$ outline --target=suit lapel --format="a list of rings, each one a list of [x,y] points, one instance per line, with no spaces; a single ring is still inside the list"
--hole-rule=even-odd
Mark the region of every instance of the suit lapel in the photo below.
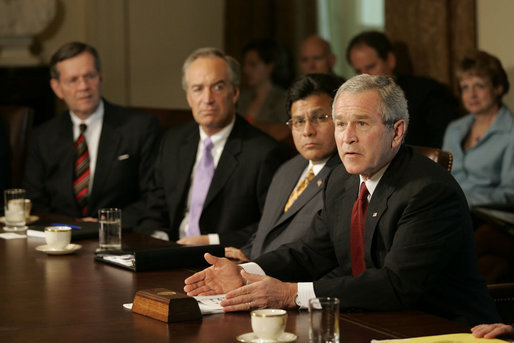
[[[58,129],[55,133],[59,139],[54,140],[56,144],[53,146],[52,151],[55,155],[62,159],[58,164],[65,166],[65,171],[63,176],[65,181],[63,182],[69,190],[67,193],[68,200],[70,204],[74,204],[78,210],[73,189],[75,153],[74,152],[73,127],[69,112],[61,114],[62,118]]]
[[[176,183],[180,188],[177,189],[177,194],[181,195],[188,191],[190,186],[190,182],[191,174],[196,158],[198,146],[200,138],[198,125],[193,125],[191,132],[187,137],[187,139],[182,142],[179,148],[179,160],[180,166],[178,167],[178,171]]]
[[[392,194],[398,187],[395,181],[403,170],[402,164],[404,154],[403,153],[404,149],[402,147],[388,167],[379,182],[373,194],[366,213],[365,233],[364,244],[366,266],[373,266],[371,251],[373,237],[380,219],[387,209],[389,199]]]
[[[99,200],[98,198],[99,190],[103,189],[113,166],[121,139],[120,133],[117,128],[118,124],[114,115],[107,104],[105,106],[102,128],[98,148],[96,165],[92,192],[89,201],[89,209],[98,207],[95,205]],[[92,212],[87,214],[92,215]]]
[[[245,120],[236,116],[236,120],[233,128],[226,142],[216,168],[204,203],[204,208],[209,205],[224,186],[234,171],[235,171],[239,164],[237,157],[242,152],[242,137],[244,136],[243,129],[240,120]]]
[[[269,222],[272,224],[267,226],[268,229],[266,233],[270,232],[292,215],[298,211],[294,209],[294,205],[284,214],[284,207],[288,200],[291,193],[295,187],[302,173],[308,165],[308,161],[300,156],[282,180],[279,180],[279,187],[276,192],[280,195],[273,200],[274,205],[273,208],[274,212],[271,214]],[[301,197],[296,200],[299,201]]]

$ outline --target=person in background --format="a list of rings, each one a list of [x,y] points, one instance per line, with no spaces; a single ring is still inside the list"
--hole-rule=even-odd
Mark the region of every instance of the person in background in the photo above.
[[[172,128],[165,134],[159,150],[147,212],[137,229],[161,239],[176,241],[181,244],[218,244],[241,247],[255,231],[262,212],[267,191],[274,173],[286,157],[285,149],[276,141],[251,125],[236,113],[236,104],[239,94],[240,69],[237,61],[216,48],[202,48],[193,52],[184,62],[182,83],[194,120],[181,126]]]
[[[260,39],[251,42],[244,46],[243,51],[243,65],[242,69],[244,78],[247,88],[242,89],[237,105],[237,109],[240,114],[251,123],[264,122],[281,123],[285,123],[288,117],[285,102],[286,92],[282,86],[287,87],[288,79],[287,57],[284,48],[276,41],[269,39]]]
[[[334,73],[333,68],[336,62],[336,57],[333,53],[329,42],[317,35],[311,35],[302,42],[299,53],[299,68],[303,75],[314,73],[327,74],[337,77],[341,84],[346,80]]]
[[[386,311],[419,310],[471,325],[498,322],[500,319],[485,283],[478,273],[471,221],[464,194],[457,183],[446,170],[412,148],[404,145],[403,140],[409,119],[406,100],[401,90],[390,77],[382,76],[359,75],[345,82],[338,90],[333,105],[336,145],[343,164],[332,171],[325,185],[323,210],[316,216],[313,226],[302,239],[282,246],[257,258],[254,262],[240,266],[226,259],[204,254],[211,266],[186,279],[184,289],[189,296],[227,293],[221,304],[225,311],[245,311],[255,308],[307,307],[308,300],[315,297],[338,297],[342,311]]]
[[[443,150],[450,151],[453,155],[453,163],[451,173],[459,183],[465,193],[469,206],[496,204],[514,204],[514,117],[512,111],[502,102],[503,96],[509,91],[509,83],[506,72],[497,58],[483,51],[479,51],[462,59],[458,66],[457,73],[462,102],[469,114],[449,124],[444,137]]]
[[[330,75],[320,74],[310,74],[300,78],[292,84],[288,91],[287,100],[287,106],[290,118],[288,124],[292,132],[293,140],[299,154],[283,164],[275,174],[268,191],[262,216],[257,230],[248,243],[240,249],[229,247],[225,248],[225,256],[240,261],[247,261],[255,258],[282,245],[299,239],[311,228],[311,223],[317,212],[321,210],[323,206],[322,190],[327,177],[332,169],[341,163],[336,151],[334,136],[334,126],[331,117],[333,97],[340,85],[338,78]]]
[[[365,31],[352,38],[347,47],[347,60],[357,74],[384,75],[392,77],[404,92],[407,100],[410,118],[409,129],[406,134],[405,143],[408,144],[429,147],[441,147],[444,133],[448,123],[458,117],[458,102],[444,86],[432,79],[418,76],[400,75],[395,72],[397,61],[393,46],[387,37],[382,32],[374,31]]]
[[[501,323],[497,323],[493,324],[483,324],[475,326],[471,330],[473,336],[479,338],[488,338],[488,339],[497,337],[514,338],[514,326]]]
[[[99,55],[94,47],[80,42],[71,42],[60,47],[51,58],[50,70],[51,76],[50,85],[55,94],[66,103],[68,110],[44,123],[32,132],[27,154],[23,184],[36,212],[44,212],[89,220],[94,220],[99,209],[111,207],[121,208],[123,226],[133,228],[145,210],[144,199],[151,176],[159,140],[161,136],[161,129],[155,117],[115,105],[102,98],[101,94],[103,79]]]

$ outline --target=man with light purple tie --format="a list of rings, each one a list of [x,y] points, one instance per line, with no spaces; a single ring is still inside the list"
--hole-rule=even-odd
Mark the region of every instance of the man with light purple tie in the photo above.
[[[168,131],[161,144],[146,216],[140,223],[139,230],[151,234],[155,237],[177,241],[182,244],[219,244],[238,247],[245,243],[256,228],[261,215],[268,187],[274,173],[287,156],[284,149],[270,137],[253,127],[236,114],[235,106],[239,95],[240,70],[238,62],[215,48],[201,48],[192,53],[184,62],[182,83],[188,103],[192,110],[194,121]]]

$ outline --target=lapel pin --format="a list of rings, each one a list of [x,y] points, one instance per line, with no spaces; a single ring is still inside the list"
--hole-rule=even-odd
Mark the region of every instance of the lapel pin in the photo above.
[[[317,182],[317,186],[320,187],[321,187],[321,186],[323,182],[322,180],[318,180]]]
[[[372,217],[377,217],[378,213],[376,212],[375,211],[372,215]]]

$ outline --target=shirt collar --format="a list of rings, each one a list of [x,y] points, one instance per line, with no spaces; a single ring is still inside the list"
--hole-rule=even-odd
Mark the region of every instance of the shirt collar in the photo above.
[[[104,115],[104,105],[103,100],[101,100],[99,105],[95,111],[85,120],[80,119],[79,117],[74,114],[71,110],[69,111],[72,122],[74,126],[78,126],[83,123],[87,125],[89,127],[93,123],[97,121],[102,119]]]
[[[227,140],[230,134],[235,123],[235,115],[232,120],[228,125],[218,132],[210,136],[212,142],[215,147],[218,144]],[[203,142],[205,138],[209,137],[208,136],[203,130],[199,125],[200,139]]]
[[[314,175],[317,175],[323,168],[330,157],[327,158],[322,160],[321,160],[315,164],[314,165],[310,159],[308,169],[311,169],[312,167]]]
[[[387,164],[372,176],[366,180],[365,181],[361,175],[359,175],[360,181],[359,185],[363,182],[365,182],[369,193],[369,197],[370,199],[379,182],[391,162]]]

